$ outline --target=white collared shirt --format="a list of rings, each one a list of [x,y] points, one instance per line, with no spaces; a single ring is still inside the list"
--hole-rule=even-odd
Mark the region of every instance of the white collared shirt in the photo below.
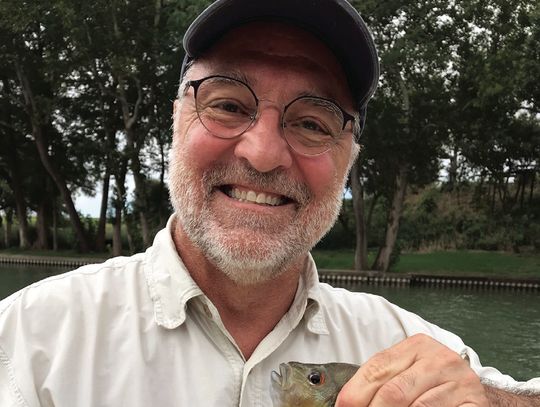
[[[248,360],[244,358],[220,319],[218,311],[193,281],[178,255],[171,237],[172,217],[166,228],[157,234],[153,246],[144,253],[111,259],[102,264],[89,266],[33,284],[0,302],[0,406],[51,407],[172,407],[217,406],[268,407],[272,405],[270,397],[270,373],[282,363],[293,360],[317,363],[337,361],[361,364],[375,353],[419,332],[427,333],[458,352],[466,348],[460,338],[374,295],[350,292],[319,283],[315,266],[311,258],[300,278],[296,296],[290,310],[259,345]],[[519,383],[491,368],[481,366],[476,353],[468,348],[472,367],[481,376],[501,387],[540,387],[539,379]]]

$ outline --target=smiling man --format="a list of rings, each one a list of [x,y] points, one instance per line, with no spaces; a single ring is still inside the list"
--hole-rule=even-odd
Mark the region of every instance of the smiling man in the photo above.
[[[173,143],[170,154],[170,193],[175,213],[147,251],[129,258],[117,258],[39,282],[5,299],[0,306],[0,406],[131,406],[271,406],[270,373],[284,361],[360,363],[361,367],[340,393],[337,406],[381,407],[430,406],[540,406],[539,397],[531,393],[539,387],[538,378],[522,383],[480,364],[477,355],[456,336],[375,296],[349,292],[320,283],[309,250],[331,228],[339,211],[345,180],[359,150],[358,139],[365,117],[366,105],[377,85],[378,60],[369,31],[356,11],[344,0],[275,0],[269,3],[249,0],[221,0],[214,3],[193,22],[184,39],[186,58],[173,116]]]

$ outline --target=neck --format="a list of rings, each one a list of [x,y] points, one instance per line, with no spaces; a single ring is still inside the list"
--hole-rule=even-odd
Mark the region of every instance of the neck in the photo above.
[[[173,238],[177,250],[191,276],[205,294],[218,310],[222,321],[229,334],[233,337],[245,358],[248,359],[262,339],[270,332],[290,308],[295,296],[300,274],[303,269],[306,255],[300,256],[292,262],[276,277],[258,284],[246,285],[239,284],[230,279],[227,275],[213,265],[204,255],[187,237],[177,223],[173,233]]]

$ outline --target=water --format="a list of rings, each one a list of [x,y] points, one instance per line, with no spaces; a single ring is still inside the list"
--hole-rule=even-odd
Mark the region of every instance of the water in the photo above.
[[[6,297],[12,293],[32,283],[53,275],[62,273],[70,270],[70,268],[39,266],[33,266],[11,265],[0,264],[0,300]]]
[[[479,355],[483,365],[495,367],[503,372],[521,380],[540,376],[540,296],[538,292],[532,292],[513,290],[498,290],[453,288],[363,286],[357,285],[346,287],[352,290],[368,292],[384,296],[390,301],[421,316],[425,319],[459,335],[467,345],[471,346]]]
[[[524,379],[540,376],[540,296],[538,292],[470,289],[464,288],[391,287],[381,286],[351,285],[346,287],[354,291],[364,291],[382,295],[392,302],[419,315],[432,322],[461,336],[466,343],[478,352],[483,364],[493,366],[517,379]],[[0,265],[0,299],[33,282],[69,269],[55,267]]]

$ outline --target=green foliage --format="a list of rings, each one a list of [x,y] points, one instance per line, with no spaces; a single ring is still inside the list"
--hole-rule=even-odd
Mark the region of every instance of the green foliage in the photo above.
[[[489,205],[478,204],[477,198],[470,189],[461,191],[459,201],[455,193],[443,192],[438,187],[430,187],[409,198],[407,208],[404,214],[399,238],[405,250],[463,249],[474,250],[513,251],[517,252],[538,250],[538,235],[540,215],[538,208],[538,196],[530,203],[530,207],[522,208],[517,207],[512,210],[508,211],[499,206],[493,211]]]
[[[125,2],[97,0],[92,2],[79,2],[71,0],[55,0],[47,2],[0,2],[0,139],[0,175],[2,179],[2,206],[9,204],[12,209],[17,205],[25,212],[43,207],[45,198],[57,197],[59,193],[52,185],[62,183],[55,178],[55,184],[37,156],[33,138],[28,136],[38,127],[43,133],[49,159],[62,177],[71,195],[80,192],[92,195],[106,178],[125,183],[125,177],[121,177],[122,163],[130,167],[133,176],[139,176],[136,205],[138,213],[153,213],[155,197],[146,195],[145,185],[166,172],[166,156],[170,141],[170,124],[171,100],[175,97],[183,51],[181,45],[183,33],[198,12],[210,2],[205,0],[179,0],[151,2],[140,0]],[[158,218],[150,219],[150,228],[154,229],[163,224],[163,215],[168,209],[159,207]],[[85,221],[86,233],[95,238],[95,229],[91,222]],[[32,110],[25,92],[31,88]],[[23,85],[21,71],[28,80],[28,86]],[[53,209],[49,208],[45,216],[51,218]],[[133,218],[136,225],[140,220]]]
[[[473,250],[527,252],[540,252],[540,193],[534,193],[531,202],[525,202],[521,207],[518,202],[511,209],[498,202],[493,209],[489,200],[491,196],[488,191],[478,192],[481,188],[477,185],[463,186],[459,190],[449,191],[443,187],[432,185],[409,195],[406,201],[397,242],[391,257],[391,263],[396,268],[401,252],[444,250]],[[343,222],[339,220],[324,239],[316,246],[316,250],[354,250],[354,227],[353,210],[350,199],[346,199],[339,219],[350,219],[345,228]],[[368,247],[374,250],[381,244],[386,220],[386,201],[382,200],[374,208],[371,223],[368,227],[369,236]],[[515,190],[516,185],[510,185],[509,190]]]

